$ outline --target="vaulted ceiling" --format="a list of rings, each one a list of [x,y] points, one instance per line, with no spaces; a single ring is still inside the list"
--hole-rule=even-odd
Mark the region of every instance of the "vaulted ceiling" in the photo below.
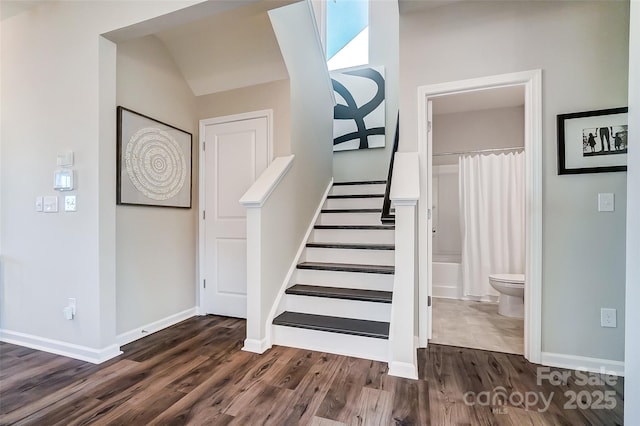
[[[288,74],[274,33],[267,12],[271,9],[292,3],[292,1],[269,0],[264,1],[168,29],[155,34],[167,47],[191,89],[198,96],[288,78]]]

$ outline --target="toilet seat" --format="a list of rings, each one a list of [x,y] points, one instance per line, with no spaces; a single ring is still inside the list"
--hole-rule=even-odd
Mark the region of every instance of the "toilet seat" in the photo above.
[[[517,287],[524,286],[525,278],[524,274],[491,274],[489,276],[490,280],[506,284],[506,286],[510,286]]]

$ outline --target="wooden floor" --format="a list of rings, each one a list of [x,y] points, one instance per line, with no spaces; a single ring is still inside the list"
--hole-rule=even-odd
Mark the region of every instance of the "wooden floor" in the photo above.
[[[517,425],[622,425],[622,378],[613,386],[576,385],[577,378],[572,373],[566,385],[536,384],[536,367],[520,356],[437,345],[418,352],[420,381],[388,377],[385,363],[276,346],[261,356],[241,351],[245,323],[241,320],[205,315],[191,319],[123,347],[124,354],[99,366],[0,342],[0,424],[67,425],[85,424],[144,425],[156,424],[167,425],[262,425]],[[605,409],[584,409],[597,401],[598,394],[605,391],[615,398]],[[565,404],[573,402],[564,393],[580,392],[576,409],[564,409]],[[534,405],[533,394],[552,399],[547,411],[541,399]]]

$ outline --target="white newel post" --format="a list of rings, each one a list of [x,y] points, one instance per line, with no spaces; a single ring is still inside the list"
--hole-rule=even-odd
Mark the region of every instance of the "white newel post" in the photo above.
[[[390,336],[390,348],[389,375],[413,379],[418,379],[417,358],[415,342],[416,328],[415,296],[417,283],[417,225],[417,204],[420,192],[419,187],[419,160],[418,153],[401,153],[397,152],[395,157],[390,198],[395,209],[395,269]]]
[[[247,310],[246,333],[243,350],[258,353],[263,353],[268,346],[266,339],[266,333],[261,320],[262,316],[261,307],[261,241],[261,205],[253,204],[244,204],[247,209],[246,215],[247,231]]]
[[[258,353],[262,353],[271,347],[268,319],[269,309],[272,301],[265,296],[263,276],[263,254],[262,250],[263,240],[262,211],[269,197],[292,166],[295,156],[291,155],[283,157],[277,157],[271,164],[258,178],[240,200],[246,208],[247,244],[247,310],[246,337],[243,350]]]

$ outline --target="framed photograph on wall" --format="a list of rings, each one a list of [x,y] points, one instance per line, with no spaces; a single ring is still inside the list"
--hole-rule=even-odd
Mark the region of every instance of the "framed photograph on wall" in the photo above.
[[[558,174],[572,174],[627,171],[628,128],[627,107],[609,109],[557,115],[558,147]]]
[[[135,205],[165,207],[191,208],[192,164],[192,134],[120,106],[117,107],[117,205]]]

